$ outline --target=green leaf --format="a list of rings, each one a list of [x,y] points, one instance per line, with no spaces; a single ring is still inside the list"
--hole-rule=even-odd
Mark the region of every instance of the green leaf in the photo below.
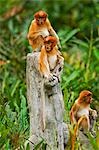
[[[43,143],[42,145],[42,149],[45,150],[47,149],[47,143]]]
[[[94,55],[95,56],[98,61],[99,59],[99,50],[95,47],[93,47],[93,51]]]
[[[9,75],[9,73],[5,71],[5,72],[2,84],[2,92],[3,94],[6,86],[6,82],[7,78]]]
[[[10,140],[8,138],[8,140],[5,144],[5,150],[10,150]]]
[[[17,80],[11,93],[12,98],[20,82],[20,80]]]
[[[68,77],[67,77],[66,81],[63,86],[62,88],[63,90],[66,86],[67,85],[79,75],[80,71],[75,71]]]
[[[34,150],[39,150],[39,149],[43,143],[44,141],[44,139],[42,139],[38,144],[34,146]]]
[[[25,130],[28,126],[28,121],[27,114],[28,114],[27,110],[26,99],[24,95],[22,94],[22,90],[20,90],[20,94],[21,104],[21,108],[19,120],[20,124],[20,130],[23,130],[21,129]]]
[[[90,47],[87,45],[89,44],[79,39],[75,39],[77,40],[72,40],[72,42],[82,46],[86,48]]]
[[[64,44],[66,42],[72,38],[76,33],[80,31],[80,29],[75,29],[73,30],[68,33],[67,33],[66,37],[63,41],[62,43]]]

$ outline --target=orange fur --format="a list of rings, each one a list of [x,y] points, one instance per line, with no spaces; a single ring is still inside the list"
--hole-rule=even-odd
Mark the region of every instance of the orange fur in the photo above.
[[[46,18],[47,17],[47,13],[41,10],[37,12],[34,14],[35,19],[36,18],[41,17],[45,17]]]
[[[89,131],[90,125],[89,120],[89,116],[90,104],[92,101],[92,93],[89,91],[85,90],[81,92],[78,98],[75,102],[71,109],[70,114],[70,119],[72,123],[76,123],[79,119],[81,117],[84,115],[87,117],[87,122],[83,121],[82,122],[81,127],[82,125],[83,129],[87,128]]]
[[[80,118],[74,128],[74,134],[72,135],[71,144],[71,150],[74,150],[75,148],[75,144],[77,133],[78,130],[80,125],[83,121],[87,120],[86,117],[87,116],[84,116],[80,117]]]
[[[34,51],[38,51],[36,50],[37,48],[39,52],[41,48],[44,43],[44,38],[50,35],[54,35],[52,36],[56,37],[58,44],[60,44],[59,41],[59,39],[56,33],[52,27],[50,23],[50,22],[47,17],[47,13],[43,11],[40,11],[35,14],[34,15],[34,19],[31,24],[29,28],[28,37],[27,35],[29,42],[29,43],[32,47],[34,50]],[[42,21],[42,24],[38,24],[39,22],[38,18],[39,19],[43,20]]]
[[[47,78],[49,78],[51,74],[51,70],[54,70],[55,68],[58,64],[59,62],[61,67],[62,64],[63,66],[63,60],[64,60],[62,56],[61,55],[61,54],[58,50],[57,43],[57,39],[55,37],[49,36],[46,38],[45,37],[44,45],[41,49],[39,61],[39,69],[41,74],[42,74]],[[51,50],[47,50],[46,46],[47,44],[48,49],[49,49]]]
[[[74,143],[75,145],[76,136],[78,128],[83,128],[84,131],[91,131],[91,126],[89,112],[90,112],[94,113],[92,115],[92,117],[96,118],[97,116],[97,115],[96,111],[91,109],[90,106],[91,101],[92,103],[92,93],[90,92],[91,91],[85,90],[80,93],[78,98],[73,105],[70,112],[70,117],[71,123],[75,124],[74,133],[74,135],[72,137],[72,144],[71,142],[72,148],[70,149],[74,150]],[[93,124],[92,125],[93,127]]]

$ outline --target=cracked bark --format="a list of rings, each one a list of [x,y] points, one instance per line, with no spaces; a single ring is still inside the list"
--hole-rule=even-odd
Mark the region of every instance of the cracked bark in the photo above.
[[[44,80],[44,87],[42,91],[42,84],[43,80],[38,70],[38,58],[40,53],[38,52],[34,52],[36,53],[31,53],[27,55],[27,67],[26,71],[27,87],[27,98],[29,110],[30,122],[30,136],[29,140],[33,142],[34,144],[38,144],[42,139],[42,138],[46,141],[47,145],[46,150],[64,150],[64,143],[66,144],[68,140],[69,136],[68,128],[66,124],[63,121],[64,106],[62,94],[59,84],[57,79],[52,82],[47,81],[49,80]],[[44,131],[42,131],[42,94],[44,98],[45,96],[45,112],[44,110],[45,116],[45,122],[46,126]],[[30,149],[33,150],[33,144],[30,143]]]

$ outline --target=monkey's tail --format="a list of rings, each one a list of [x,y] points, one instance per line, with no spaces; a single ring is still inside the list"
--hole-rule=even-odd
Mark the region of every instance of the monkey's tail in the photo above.
[[[44,84],[44,79],[42,79],[41,84],[41,127],[43,132],[45,129],[45,117],[46,119],[45,112],[45,97]]]
[[[86,119],[86,116],[85,115],[81,117],[80,118],[74,128],[74,133],[72,137],[71,144],[71,150],[74,150],[75,144],[77,133],[78,130],[81,122],[85,119]]]

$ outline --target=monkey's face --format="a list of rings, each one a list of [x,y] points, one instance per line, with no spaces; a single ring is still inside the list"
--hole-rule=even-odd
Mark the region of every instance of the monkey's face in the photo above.
[[[39,25],[44,25],[45,22],[47,17],[47,13],[41,10],[39,11],[34,14],[34,18],[36,19],[36,23]]]
[[[79,102],[85,104],[90,104],[92,101],[92,93],[90,91],[86,90],[85,90],[81,92],[79,96]]]
[[[56,46],[57,42],[56,38],[52,36],[47,36],[44,41],[44,43],[46,51],[49,51],[54,50],[52,49]]]
[[[87,98],[86,102],[90,104],[91,102],[92,104],[92,95],[88,95]]]
[[[45,44],[45,48],[47,52],[52,50],[52,43],[50,42]]]
[[[88,104],[92,103],[92,95],[86,95],[88,96],[84,96],[82,99],[83,103]]]
[[[37,17],[36,20],[37,24],[40,25],[44,25],[45,21],[46,21],[46,17]]]

